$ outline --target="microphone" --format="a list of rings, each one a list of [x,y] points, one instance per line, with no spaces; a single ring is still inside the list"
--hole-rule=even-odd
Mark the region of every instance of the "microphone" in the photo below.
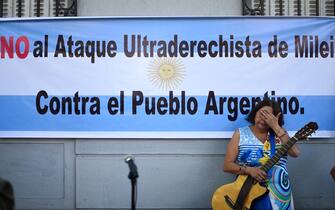
[[[131,155],[127,155],[124,159],[124,161],[128,164],[130,172],[129,173],[128,178],[130,179],[134,179],[138,178],[138,174],[137,167],[134,161],[135,158]]]

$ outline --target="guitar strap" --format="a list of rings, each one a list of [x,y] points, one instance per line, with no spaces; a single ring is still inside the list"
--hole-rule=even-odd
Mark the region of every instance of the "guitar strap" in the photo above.
[[[248,176],[245,182],[244,182],[233,207],[234,210],[242,210],[244,201],[246,197],[248,194],[249,193],[254,181],[252,177]],[[274,155],[275,153],[275,136],[274,132],[270,132],[269,138],[270,142],[270,155],[271,159]],[[272,170],[271,168],[268,172],[268,177],[271,177],[272,175]]]
[[[270,138],[270,157],[271,159],[274,155],[276,151],[275,136],[274,132],[272,131],[270,131],[269,140]],[[272,175],[272,167],[268,172],[268,177],[271,177]]]
[[[239,193],[235,203],[233,207],[232,206],[233,210],[242,210],[244,201],[251,189],[253,185],[254,181],[254,180],[251,176],[247,176],[247,178],[243,184],[241,189]]]

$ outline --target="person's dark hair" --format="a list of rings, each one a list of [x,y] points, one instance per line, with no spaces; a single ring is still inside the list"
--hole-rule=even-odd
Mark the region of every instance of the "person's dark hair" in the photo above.
[[[14,193],[12,185],[9,181],[5,180],[0,178],[0,209],[3,210],[14,210],[15,208],[15,204]]]
[[[277,114],[281,112],[282,113],[281,107],[280,106],[276,101],[266,98],[264,99],[256,104],[256,105],[250,112],[246,118],[247,121],[254,124],[255,122],[255,118],[256,114],[261,108],[265,106],[269,106],[272,107],[274,113],[273,113],[276,117],[277,115]],[[283,113],[279,116],[278,123],[281,127],[284,123]]]

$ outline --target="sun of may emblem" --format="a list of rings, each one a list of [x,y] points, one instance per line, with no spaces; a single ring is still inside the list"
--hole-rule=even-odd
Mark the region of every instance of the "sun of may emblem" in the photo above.
[[[160,58],[156,57],[149,63],[148,72],[148,76],[153,85],[164,90],[170,90],[179,86],[182,82],[185,76],[185,68],[183,64],[181,59],[168,57],[166,58]]]

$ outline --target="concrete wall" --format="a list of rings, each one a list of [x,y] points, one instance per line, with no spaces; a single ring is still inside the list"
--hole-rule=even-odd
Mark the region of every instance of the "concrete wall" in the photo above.
[[[75,201],[75,163],[74,140],[39,139],[0,139],[0,176],[12,182],[14,189],[17,209],[24,209],[73,208]]]
[[[222,172],[222,165],[225,154],[227,139],[197,140],[168,139],[164,140],[155,139],[149,140],[142,139],[130,140],[105,139],[101,140],[89,139],[68,140],[44,139],[0,139],[0,176],[7,178],[13,182],[18,209],[63,209],[86,208],[130,208],[130,183],[127,177],[128,168],[123,159],[126,154],[134,154],[140,175],[138,182],[138,208],[151,208],[156,209],[175,208],[206,209],[210,208],[211,195],[218,186],[233,180],[234,176]],[[296,209],[334,209],[335,203],[335,184],[329,173],[330,169],[334,164],[334,158],[335,144],[334,140],[314,139],[307,143],[299,143],[303,154],[297,159],[289,159],[289,170],[292,183]]]

